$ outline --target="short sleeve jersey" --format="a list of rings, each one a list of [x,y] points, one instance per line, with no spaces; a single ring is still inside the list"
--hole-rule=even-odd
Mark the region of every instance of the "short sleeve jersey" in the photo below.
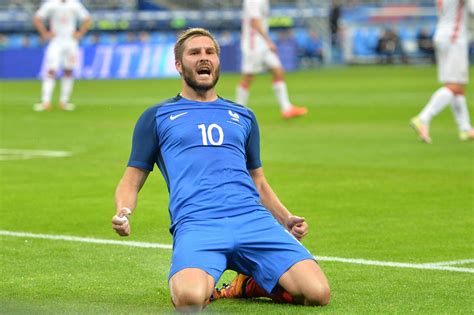
[[[49,0],[40,7],[36,13],[41,19],[49,20],[50,26],[50,30],[55,33],[55,38],[67,40],[72,38],[75,31],[76,31],[78,22],[90,16],[89,13],[82,3],[76,0],[67,0],[64,2],[60,0]]]
[[[248,52],[259,51],[266,48],[267,44],[261,35],[251,27],[251,19],[258,19],[261,21],[263,29],[268,32],[269,28],[268,22],[269,12],[270,9],[268,0],[244,0],[243,3],[242,19],[241,44],[241,48],[244,52]]]
[[[438,20],[434,37],[437,42],[448,42],[452,43],[461,42],[467,43],[469,39],[468,28],[468,10],[469,10],[467,1],[472,1],[470,0],[437,0]]]
[[[135,127],[130,158],[127,166],[140,168],[149,171],[153,171],[154,163],[158,166],[166,182],[170,196],[169,213],[171,221],[171,233],[181,223],[187,220],[221,218],[258,210],[265,210],[259,200],[259,196],[248,170],[261,167],[258,124],[252,110],[227,100],[220,98],[212,102],[197,102],[179,96],[147,109],[140,117]]]

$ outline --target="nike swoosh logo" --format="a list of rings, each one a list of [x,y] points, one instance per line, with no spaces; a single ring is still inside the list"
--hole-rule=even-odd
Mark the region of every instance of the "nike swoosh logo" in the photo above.
[[[176,115],[170,115],[170,120],[174,120],[180,117],[181,116],[185,115],[186,114],[188,113],[186,112],[181,113]]]

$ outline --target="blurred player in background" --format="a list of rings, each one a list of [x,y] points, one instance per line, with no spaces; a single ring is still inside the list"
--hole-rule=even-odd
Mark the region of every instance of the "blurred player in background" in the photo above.
[[[71,111],[75,109],[75,106],[69,102],[74,83],[73,70],[77,61],[79,49],[78,42],[82,38],[89,28],[91,23],[90,14],[80,1],[76,0],[49,0],[44,3],[36,13],[33,22],[42,39],[49,42],[46,52],[46,60],[47,74],[43,76],[42,85],[42,94],[41,103],[36,104],[32,107],[36,111],[42,111],[51,109],[51,99],[53,94],[57,72],[62,68],[63,74],[61,81],[60,101],[59,105],[61,109]],[[44,21],[49,22],[48,28]],[[76,27],[80,21],[79,29]]]
[[[241,80],[237,88],[237,95],[236,102],[243,105],[247,105],[251,85],[255,74],[263,72],[265,70],[271,70],[273,77],[273,89],[280,106],[282,117],[288,119],[307,114],[307,109],[303,107],[299,107],[295,106],[290,102],[284,77],[284,70],[277,54],[276,46],[269,35],[268,17],[270,8],[268,0],[243,0],[243,17],[241,39],[242,61],[242,75]]]
[[[432,95],[430,100],[418,116],[412,118],[411,125],[418,134],[421,140],[427,143],[431,143],[431,139],[429,133],[429,126],[432,119],[437,115],[450,103],[458,127],[460,140],[470,140],[474,139],[474,131],[471,126],[465,94],[465,87],[468,83],[469,75],[468,44],[469,46],[468,23],[468,11],[474,12],[474,0],[444,0],[442,1],[437,1],[438,11],[438,21],[434,38],[436,52],[438,72],[438,79],[444,85]]]
[[[177,96],[146,110],[139,119],[135,127],[130,158],[123,177],[117,187],[115,198],[116,215],[112,217],[112,226],[120,236],[130,235],[130,223],[128,217],[136,207],[139,192],[156,163],[166,180],[170,197],[169,211],[173,238],[172,262],[168,279],[172,301],[177,310],[185,312],[201,310],[206,307],[213,292],[216,299],[222,296],[222,291],[215,291],[214,287],[225,270],[230,269],[253,276],[239,276],[240,280],[225,297],[252,297],[264,293],[281,302],[310,305],[326,305],[330,298],[329,286],[323,272],[312,256],[295,237],[302,238],[307,231],[307,225],[304,219],[291,214],[279,200],[266,180],[260,160],[260,140],[258,123],[252,111],[243,106],[219,97],[215,89],[220,73],[219,47],[213,36],[205,29],[189,29],[181,34],[175,45],[175,66],[181,77],[182,89]]]

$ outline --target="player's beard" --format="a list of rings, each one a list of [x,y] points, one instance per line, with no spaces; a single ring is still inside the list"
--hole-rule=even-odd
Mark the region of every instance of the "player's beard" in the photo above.
[[[202,84],[197,81],[194,76],[194,70],[188,67],[183,64],[182,66],[183,70],[182,76],[185,81],[189,87],[191,87],[196,93],[201,94],[208,91],[213,88],[217,83],[219,79],[220,73],[220,65],[216,68],[212,74],[214,79],[213,79],[211,83],[207,84]]]

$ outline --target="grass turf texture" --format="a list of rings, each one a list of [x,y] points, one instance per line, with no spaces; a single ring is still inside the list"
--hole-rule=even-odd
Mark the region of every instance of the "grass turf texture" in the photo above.
[[[421,144],[407,123],[421,109],[438,86],[434,67],[351,67],[325,69],[287,74],[287,80],[292,101],[299,105],[308,106],[310,111],[307,117],[290,121],[281,120],[267,74],[257,77],[249,101],[260,123],[262,158],[267,177],[275,191],[291,211],[306,218],[312,230],[303,243],[315,255],[413,263],[473,259],[474,143],[460,143],[452,116],[447,109],[432,122],[433,145]],[[79,106],[75,112],[33,112],[31,105],[39,100],[40,85],[39,81],[1,82],[0,148],[72,151],[72,157],[0,161],[0,230],[118,239],[111,229],[110,219],[114,212],[113,193],[127,162],[134,123],[145,108],[174,95],[181,89],[179,79],[164,80],[110,81],[77,81],[72,100]],[[4,313],[173,313],[166,281],[171,251],[164,249],[146,249],[0,236],[0,306]],[[468,314],[473,312],[474,274],[443,271],[404,269],[323,261],[321,265],[329,278],[332,290],[332,303],[324,308],[306,308],[288,305],[277,305],[264,301],[218,301],[207,308],[208,313],[327,314],[434,313]],[[139,206],[132,219],[132,235],[129,240],[172,244],[168,231],[167,192],[162,176],[156,169],[140,194]],[[218,86],[219,95],[233,99],[238,75],[223,75]],[[474,100],[471,90],[468,98],[472,118]],[[234,274],[227,272],[221,280],[230,280]]]

